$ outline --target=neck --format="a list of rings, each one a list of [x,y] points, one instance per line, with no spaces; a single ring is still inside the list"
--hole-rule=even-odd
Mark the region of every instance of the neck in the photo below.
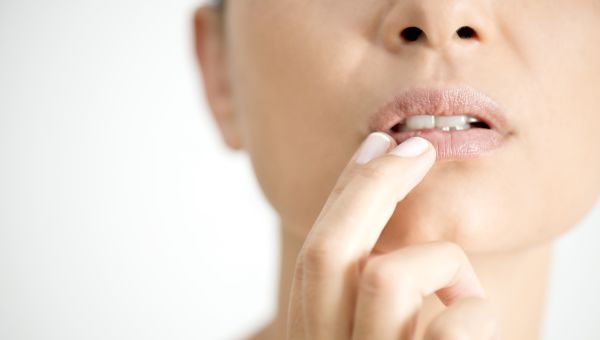
[[[490,303],[495,309],[500,325],[503,338],[516,340],[525,339],[539,339],[540,329],[543,319],[546,287],[549,267],[552,251],[552,242],[540,245],[515,252],[491,255],[469,255],[472,264],[486,292],[487,297]],[[285,332],[290,290],[296,258],[304,240],[302,237],[290,232],[286,226],[282,226],[280,235],[281,241],[279,284],[277,311],[276,317],[268,327],[264,330],[262,339],[285,339]],[[416,331],[416,339],[422,338],[426,325],[441,311],[445,308],[434,294],[425,298],[422,306]]]

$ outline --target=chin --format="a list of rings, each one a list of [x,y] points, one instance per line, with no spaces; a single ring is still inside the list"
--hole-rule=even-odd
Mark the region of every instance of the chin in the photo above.
[[[513,247],[522,235],[504,230],[502,225],[507,226],[498,219],[503,217],[497,206],[485,204],[485,199],[480,199],[477,195],[469,196],[454,195],[451,200],[447,200],[448,196],[428,194],[422,191],[413,191],[402,201],[397,205],[394,213],[386,225],[378,242],[374,248],[377,253],[389,252],[409,245],[443,240],[456,243],[468,253],[486,253],[502,251]]]

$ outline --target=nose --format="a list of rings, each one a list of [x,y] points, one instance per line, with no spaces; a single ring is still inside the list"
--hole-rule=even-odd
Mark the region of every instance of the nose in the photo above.
[[[490,0],[396,0],[391,2],[391,7],[384,16],[380,33],[383,35],[383,41],[387,49],[395,51],[411,46],[418,46],[427,47],[438,50],[457,48],[466,44],[473,44],[487,39],[490,33],[489,24],[491,20],[490,9]]]

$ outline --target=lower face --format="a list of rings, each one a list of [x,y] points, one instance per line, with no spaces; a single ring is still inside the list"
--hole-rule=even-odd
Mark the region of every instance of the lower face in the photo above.
[[[348,0],[312,1],[294,0],[231,1],[226,15],[228,59],[232,81],[234,106],[239,119],[244,147],[248,152],[263,191],[282,219],[284,227],[306,236],[345,164],[369,132],[369,119],[378,107],[400,91],[415,86],[468,85],[492,97],[504,106],[512,130],[499,147],[472,159],[438,161],[425,178],[397,207],[376,247],[381,251],[388,251],[412,243],[443,239],[457,242],[469,252],[492,252],[525,247],[548,241],[577,223],[595,202],[600,192],[600,135],[597,131],[600,121],[600,6],[597,0],[534,1],[530,0],[447,2],[443,5],[417,1],[370,1]],[[423,41],[393,48],[382,39],[382,35],[401,31],[408,26],[420,27],[431,40],[431,45]],[[464,42],[449,38],[460,26],[473,26],[482,39],[476,42]]]

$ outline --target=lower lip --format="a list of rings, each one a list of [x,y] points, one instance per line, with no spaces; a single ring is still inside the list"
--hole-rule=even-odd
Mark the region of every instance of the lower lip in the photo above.
[[[419,136],[428,140],[434,145],[437,154],[436,161],[445,160],[464,160],[477,158],[501,146],[505,138],[502,134],[497,131],[491,129],[477,128],[471,128],[464,130],[444,131],[437,129],[427,129],[415,130],[391,134],[398,143],[414,136]]]

